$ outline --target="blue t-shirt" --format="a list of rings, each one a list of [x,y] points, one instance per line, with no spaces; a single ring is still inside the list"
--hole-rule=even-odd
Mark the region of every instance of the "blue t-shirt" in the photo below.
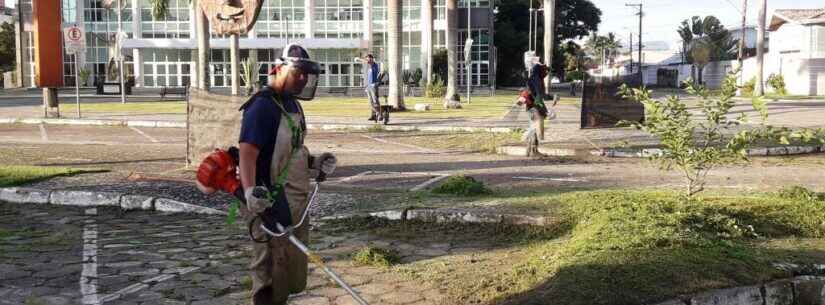
[[[239,142],[250,144],[257,146],[260,151],[256,163],[256,185],[261,185],[271,188],[273,184],[271,180],[271,164],[279,127],[281,122],[282,114],[281,110],[273,99],[275,92],[269,87],[264,87],[246,103],[241,108],[243,112]],[[300,113],[300,106],[293,96],[281,96],[280,100],[283,104],[284,109],[289,113]]]
[[[367,64],[367,70],[365,76],[367,85],[373,85],[378,83],[379,82],[378,77],[380,70],[379,72],[379,67],[377,63],[373,62],[372,64]]]

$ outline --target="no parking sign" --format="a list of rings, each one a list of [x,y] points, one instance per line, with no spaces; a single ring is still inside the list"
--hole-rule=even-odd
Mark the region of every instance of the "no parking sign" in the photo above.
[[[71,54],[76,54],[82,51],[85,47],[85,34],[83,28],[76,25],[72,25],[72,26],[64,28],[64,40],[66,51]]]

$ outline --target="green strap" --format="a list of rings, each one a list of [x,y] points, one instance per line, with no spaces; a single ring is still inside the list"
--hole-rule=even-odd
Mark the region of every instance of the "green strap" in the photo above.
[[[287,124],[291,131],[292,137],[292,148],[287,163],[286,167],[280,172],[274,185],[278,188],[284,187],[289,171],[295,156],[298,150],[300,150],[300,140],[302,135],[302,131],[297,125],[278,99],[273,96],[272,98],[275,103],[280,109],[287,120]]]

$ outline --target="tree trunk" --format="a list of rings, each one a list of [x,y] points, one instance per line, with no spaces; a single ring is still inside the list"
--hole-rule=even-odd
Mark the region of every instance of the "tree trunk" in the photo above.
[[[405,109],[403,98],[401,71],[402,59],[401,49],[402,23],[402,0],[387,0],[388,26],[388,60],[389,82],[389,94],[388,99],[391,106],[396,109]]]
[[[763,71],[764,61],[764,48],[766,25],[767,13],[766,4],[767,0],[760,0],[757,27],[758,25],[757,42],[756,46],[757,50],[756,84],[754,92],[754,96],[762,96],[764,93],[764,85],[763,78],[764,69]]]
[[[545,79],[545,93],[549,95],[550,93],[552,74],[553,55],[555,35],[555,16],[556,0],[544,0],[544,54],[544,59],[548,69],[547,77]]]
[[[230,34],[230,62],[231,70],[231,95],[239,95],[240,91],[240,72],[239,63],[240,59],[239,50],[239,34]]]
[[[457,71],[458,67],[457,52],[458,26],[458,21],[457,0],[446,0],[447,17],[447,23],[446,40],[448,55],[448,74],[447,81],[446,100],[451,101],[455,101],[457,95],[458,75]]]
[[[208,73],[209,69],[209,40],[210,36],[209,31],[208,20],[200,8],[198,0],[193,0],[196,14],[195,18],[197,35],[198,58],[196,75],[197,81],[197,87],[203,90],[207,90],[209,87]]]
[[[428,85],[430,81],[433,70],[432,59],[433,45],[432,41],[433,23],[433,0],[422,0],[421,4],[422,6],[421,18],[422,22],[421,33],[422,38],[421,43],[422,48],[421,52],[422,74],[422,83]]]

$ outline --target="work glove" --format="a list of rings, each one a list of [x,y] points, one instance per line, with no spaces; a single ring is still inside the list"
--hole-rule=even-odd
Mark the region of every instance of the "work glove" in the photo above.
[[[258,197],[253,194],[256,189],[262,189],[265,191],[260,193],[268,193],[264,187],[260,186],[257,186],[253,188],[249,188],[244,190],[244,195],[246,202],[247,208],[253,215],[258,214],[262,212],[269,207],[269,202],[266,198]]]
[[[337,158],[331,153],[326,152],[322,154],[316,158],[315,158],[313,166],[316,169],[328,176],[332,175],[336,168],[337,162]]]

